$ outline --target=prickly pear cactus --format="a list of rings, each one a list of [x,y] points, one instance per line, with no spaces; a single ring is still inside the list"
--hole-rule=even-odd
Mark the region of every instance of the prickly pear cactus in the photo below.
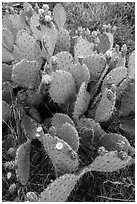
[[[123,79],[127,77],[127,68],[125,67],[118,67],[114,69],[109,72],[106,76],[103,81],[102,88],[102,90],[105,86],[106,88],[108,83],[108,85],[112,84],[115,84],[117,86],[119,85],[122,80],[123,82]]]
[[[18,30],[18,29],[14,27],[14,26],[11,19],[10,20],[10,15],[4,15],[4,17],[2,19],[2,23],[3,27],[9,29],[11,32],[13,36],[15,42],[16,39],[16,37]]]
[[[52,79],[49,90],[49,94],[51,98],[54,102],[59,104],[63,104],[69,100],[69,99],[75,95],[75,85],[74,80],[71,74],[65,71],[59,70],[55,71],[57,72],[52,73]]]
[[[9,118],[10,114],[10,106],[7,102],[3,101],[2,102],[2,120],[5,122],[7,122]]]
[[[119,111],[119,115],[123,116],[127,116],[131,113],[135,113],[135,81],[134,83],[130,83],[124,91],[121,97],[121,106]]]
[[[64,123],[60,129],[56,130],[57,137],[58,137],[63,140],[70,145],[71,148],[76,152],[78,151],[79,147],[79,136],[77,131],[75,127],[69,123],[65,122],[67,123]]]
[[[109,50],[104,54],[107,59],[109,55],[110,59],[111,57],[109,64],[109,70],[116,69],[114,68],[121,67],[125,67],[126,63],[126,60],[127,48],[126,44],[122,45],[121,50],[120,52],[119,48],[120,50],[119,45],[116,44],[115,47]]]
[[[111,151],[106,153],[102,156],[100,155],[96,157],[96,158],[87,168],[86,166],[87,170],[87,171],[91,171],[104,172],[112,172],[117,171],[123,168],[132,163],[132,157],[130,156],[126,156],[128,157],[124,160],[120,159],[118,155],[118,152],[116,151]]]
[[[14,47],[14,51],[13,53],[15,57],[16,61],[19,61],[23,59],[26,59],[31,61],[36,60],[41,64],[42,61],[41,56],[41,51],[39,46],[36,40],[32,35],[28,34],[28,32],[24,30],[20,30],[17,34],[16,42],[16,46]]]
[[[86,64],[89,70],[91,79],[93,79],[98,78],[101,74],[106,65],[106,61],[104,56],[101,54],[91,54],[83,58],[83,63]]]
[[[77,122],[77,128],[78,132],[83,128],[85,128],[87,130],[92,130],[94,134],[94,139],[93,137],[94,141],[92,142],[96,143],[97,141],[97,144],[99,140],[102,136],[103,134],[104,136],[105,132],[101,127],[100,124],[93,119],[91,118],[87,118],[83,117],[83,118],[81,117]],[[84,139],[84,134],[83,137]]]
[[[13,36],[10,30],[6,28],[3,28],[2,31],[2,45],[11,52],[13,51],[14,45],[14,41]]]
[[[128,155],[128,153],[131,148],[131,146],[128,140],[123,136],[119,134],[113,133],[108,133],[108,134],[106,133],[105,135],[104,133],[98,142],[98,146],[102,146],[105,147],[106,150],[111,151],[115,151],[115,150],[119,151],[123,151],[127,153]]]
[[[111,29],[111,25],[109,24],[108,23],[105,34],[107,35],[110,43],[110,49],[112,49],[114,41],[114,37],[113,34],[114,34]]]
[[[13,89],[9,82],[6,82],[2,83],[2,100],[8,103],[9,104],[13,103],[12,102],[15,98],[15,96],[13,92]]]
[[[26,134],[29,139],[34,139],[36,138],[40,140],[44,135],[41,125],[38,124],[34,119],[29,116],[25,114],[24,115],[22,118],[22,119],[21,123],[24,130]]]
[[[108,50],[110,49],[111,45],[108,35],[107,36],[106,32],[102,33],[103,34],[99,33],[98,32],[97,36],[99,39],[99,43],[97,47],[98,52],[103,54]]]
[[[5,63],[9,63],[13,62],[15,58],[14,57],[13,53],[12,53],[7,49],[3,46],[2,47],[2,62]]]
[[[76,90],[78,91],[82,83],[85,82],[87,85],[90,79],[90,73],[88,68],[85,64],[81,63],[78,63],[73,65],[70,67],[69,73],[73,76],[74,80],[75,78]]]
[[[89,42],[85,39],[81,38],[83,37],[81,35],[77,40],[77,42],[74,47],[74,53],[75,63],[79,62],[78,61],[78,57],[81,56],[85,57],[84,58],[94,53],[93,48],[94,50],[94,44]]]
[[[31,30],[33,33],[33,35],[36,40],[40,40],[40,42],[43,38],[45,36],[49,37],[52,50],[53,52],[55,47],[55,46],[57,39],[57,29],[56,29],[54,24],[51,20],[51,17],[49,15],[45,15],[44,20],[45,22],[44,23],[40,22],[40,15],[36,13],[34,13],[30,20],[30,26]],[[50,21],[48,23],[46,20],[46,16],[49,20],[50,17]]]
[[[105,88],[104,89],[102,92],[102,96],[98,106],[96,110],[95,117],[95,121],[100,122],[104,122],[108,120],[109,120],[113,113],[115,107],[116,97],[116,89],[115,92],[111,91],[111,89]]]
[[[33,89],[36,85],[37,87],[38,79],[39,71],[39,67],[36,61],[29,61],[25,59],[22,60],[13,66],[12,73],[12,78],[13,82],[19,86],[25,87],[27,88],[31,88]]]
[[[30,167],[30,152],[31,140],[29,140],[20,146],[19,147],[16,152],[16,156],[15,160],[17,164],[16,175],[17,179],[21,182],[22,185],[26,185],[29,179]]]
[[[68,52],[67,51],[63,51],[58,53],[54,56],[57,58],[57,63],[58,69],[62,70],[67,71],[69,72],[70,68],[73,64],[73,59],[72,55]]]
[[[70,174],[63,174],[65,175],[61,176],[55,180],[41,193],[38,201],[41,202],[65,202],[69,196],[71,192],[72,191],[79,180],[81,176],[80,175]]]
[[[14,28],[16,28],[18,30],[25,28],[24,27],[21,21],[20,16],[21,15],[15,14],[14,15],[10,15],[10,18],[12,22]]]
[[[56,53],[63,51],[68,51],[69,53],[70,49],[70,39],[69,32],[65,29],[63,28],[66,22],[66,12],[62,5],[60,4],[58,4],[54,7],[53,12],[53,17],[56,24],[58,28],[57,43],[56,41],[55,52]]]
[[[79,92],[77,96],[77,98],[74,105],[73,117],[74,119],[78,119],[87,109],[90,101],[90,94],[86,91],[87,85],[85,82],[83,82],[79,90]]]
[[[68,51],[69,53],[70,49],[70,37],[69,33],[66,29],[62,28],[58,31],[57,41],[55,47],[55,53],[54,51],[55,54],[62,51]]]
[[[50,136],[52,135],[46,134],[45,134],[43,138],[43,143],[45,150],[50,158],[55,169],[57,176],[62,175],[66,173],[70,173],[76,170],[78,167],[79,162],[77,153],[74,151],[73,150],[66,142],[55,136],[55,137]]]
[[[129,57],[128,66],[128,77],[132,79],[135,79],[135,51],[133,51]]]
[[[53,17],[58,27],[58,29],[63,28],[65,24],[66,20],[66,14],[65,10],[61,4],[58,4],[54,7],[53,12]]]
[[[51,122],[52,126],[53,126],[57,129],[59,129],[66,123],[68,123],[72,125],[73,126],[75,126],[73,121],[68,115],[61,113],[58,113],[54,114],[54,115]]]
[[[5,63],[2,63],[2,79],[3,83],[5,81],[12,81],[12,76],[11,78],[12,74],[12,65],[9,65]]]

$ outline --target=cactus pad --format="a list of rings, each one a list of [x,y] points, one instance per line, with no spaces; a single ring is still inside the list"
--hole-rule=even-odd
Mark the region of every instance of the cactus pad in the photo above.
[[[83,82],[79,90],[79,93],[78,93],[76,101],[74,105],[73,118],[77,119],[87,110],[90,100],[90,95],[86,90],[87,86],[85,82]]]
[[[119,85],[122,80],[123,82],[124,77],[125,79],[127,75],[127,68],[125,67],[118,67],[114,69],[109,72],[106,76],[103,81],[102,88],[103,88],[108,84],[115,84],[117,86]]]
[[[66,20],[66,12],[64,8],[61,4],[57,4],[54,8],[53,11],[53,15],[54,21],[55,21],[57,25],[59,30],[61,29],[59,28],[63,28],[65,24]]]
[[[84,64],[77,63],[79,64],[75,64],[71,66],[69,72],[73,77],[75,80],[76,85],[76,89],[79,90],[80,87],[83,82],[87,83],[86,84],[88,83],[90,79],[90,75],[88,67]]]
[[[70,173],[76,170],[78,167],[79,162],[78,161],[78,156],[76,152],[72,150],[72,148],[65,142],[59,138],[55,136],[55,137],[50,136],[52,135],[46,134],[45,134],[43,138],[43,143],[45,150],[50,158],[52,162],[55,169],[57,175],[65,174],[66,173]]]
[[[100,156],[96,157],[96,158],[93,162],[92,164],[87,167],[88,171],[106,172],[110,172],[117,171],[127,166],[128,165],[130,165],[132,161],[132,157],[130,156],[128,156],[126,160],[121,160],[118,156],[118,152],[116,151],[106,152],[103,156]]]
[[[63,140],[70,145],[71,148],[76,152],[78,151],[79,145],[79,138],[78,133],[75,127],[69,123],[67,123],[67,122],[63,124],[61,128],[56,131],[57,137],[58,137]]]
[[[102,146],[106,148],[105,149],[109,151],[113,151],[117,150],[117,151],[121,150],[126,152],[127,154],[128,152],[129,151],[131,147],[130,144],[127,139],[123,136],[119,134],[113,133],[109,133],[107,134],[102,135],[102,136],[98,142],[98,146]]]
[[[14,41],[13,36],[10,30],[6,28],[3,28],[2,31],[2,42],[3,46],[7,48],[10,52],[12,52],[14,47]]]
[[[24,58],[31,61],[36,60],[40,60],[41,56],[41,51],[36,40],[32,35],[28,34],[28,32],[24,30],[20,30],[17,35],[16,44],[17,46],[14,52],[15,52],[14,57],[15,55],[16,60],[19,61]]]
[[[5,63],[2,63],[2,81],[12,81],[12,77],[11,79],[12,73],[12,65],[9,65]]]
[[[35,88],[33,87],[37,86],[38,75],[39,73],[39,69],[38,65],[36,61],[29,61],[25,59],[22,60],[13,66],[12,74],[12,78],[13,82],[19,86],[30,88]]]
[[[15,161],[17,162],[17,166],[16,173],[17,178],[21,183],[22,185],[26,185],[29,179],[30,165],[30,150],[31,140],[29,140],[23,144],[17,149]]]
[[[112,89],[109,89],[105,88],[102,92],[102,94],[101,101],[100,101],[98,106],[96,110],[95,116],[95,120],[98,122],[103,122],[109,120],[113,113],[115,107],[116,95],[116,90],[114,94],[111,90]]]
[[[83,63],[86,64],[89,70],[91,77],[91,78],[98,77],[100,76],[102,72],[106,65],[106,61],[104,56],[101,54],[92,54],[83,58]]]
[[[10,114],[10,106],[7,102],[3,101],[2,102],[2,120],[5,122],[7,122],[9,118]]]
[[[134,83],[130,83],[129,85],[123,93],[121,97],[122,97],[121,100],[121,107],[119,111],[119,114],[122,116],[127,116],[131,113],[135,113],[135,81]]]
[[[58,68],[61,70],[68,71],[69,73],[70,68],[73,64],[73,59],[72,55],[68,52],[67,51],[63,51],[58,53],[54,56],[57,58],[58,66]]]
[[[60,51],[65,51],[70,52],[70,39],[69,32],[65,29],[63,28],[59,30],[58,33],[57,40],[55,48],[55,53],[62,52]]]
[[[108,50],[109,50],[111,45],[107,34],[106,33],[100,34],[102,33],[98,33],[98,35],[97,35],[99,39],[99,43],[97,47],[98,52],[103,54]]]
[[[65,202],[69,196],[71,192],[74,188],[78,181],[79,181],[80,177],[78,174],[78,176],[74,174],[66,174],[62,176],[61,176],[55,180],[50,184],[49,185],[40,195],[39,202]]]
[[[3,46],[2,47],[2,62],[5,63],[10,63],[8,62],[12,63],[10,62],[14,61],[14,57],[12,53],[7,49]]]
[[[128,77],[132,79],[135,79],[135,52],[134,50],[130,56],[129,55],[128,68]]]
[[[74,80],[71,74],[65,71],[59,70],[55,71],[57,72],[52,73],[52,80],[50,86],[49,92],[50,96],[54,102],[58,103],[59,104],[64,104],[69,98],[74,96],[75,92],[75,85]]]
[[[74,54],[76,63],[78,61],[78,57],[81,56],[85,57],[84,58],[92,54],[93,52],[94,54],[93,47],[94,49],[94,44],[89,42],[85,39],[84,39],[80,36],[77,40],[77,42],[74,47]]]
[[[63,124],[68,123],[72,125],[73,126],[75,126],[73,121],[68,115],[61,113],[58,113],[54,114],[54,115],[51,122],[52,126],[53,126],[57,129],[61,128]]]

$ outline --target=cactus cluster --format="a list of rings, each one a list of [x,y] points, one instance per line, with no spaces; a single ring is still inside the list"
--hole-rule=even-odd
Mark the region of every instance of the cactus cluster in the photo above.
[[[109,24],[102,27],[102,31],[96,30],[92,32],[88,29],[80,27],[76,29],[73,37],[65,26],[67,16],[64,7],[60,4],[56,4],[51,13],[47,4],[40,8],[37,4],[34,6],[27,2],[23,4],[23,9],[17,14],[13,8],[4,15],[2,21],[2,79],[3,85],[2,100],[2,117],[3,123],[8,123],[14,117],[10,110],[16,105],[19,109],[19,114],[20,123],[23,133],[17,132],[17,139],[16,150],[12,147],[16,152],[13,157],[16,163],[16,177],[18,182],[23,186],[27,186],[30,178],[31,164],[31,148],[34,141],[38,144],[40,143],[53,166],[56,179],[47,186],[47,188],[38,195],[33,192],[28,192],[25,198],[27,201],[50,202],[66,202],[71,192],[84,174],[94,171],[99,172],[110,172],[117,171],[125,167],[134,163],[133,154],[133,148],[124,135],[105,131],[102,127],[113,119],[117,110],[119,117],[128,115],[134,113],[135,79],[135,51],[129,56],[128,65],[126,68],[126,55],[127,49],[126,45],[121,46],[121,52],[118,45],[114,46],[114,34],[116,27]],[[86,139],[88,139],[90,148],[95,147],[95,155],[93,160],[90,165],[81,168],[80,149]],[[116,102],[121,102],[119,110]]]

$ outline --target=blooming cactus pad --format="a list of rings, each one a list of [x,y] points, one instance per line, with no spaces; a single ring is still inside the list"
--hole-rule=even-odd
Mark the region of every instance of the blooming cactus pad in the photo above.
[[[43,143],[45,150],[50,158],[52,162],[54,167],[57,174],[58,175],[60,175],[66,173],[70,173],[76,170],[78,167],[79,162],[78,161],[78,156],[76,152],[72,150],[72,149],[66,142],[55,136],[55,137],[50,136],[52,135],[46,134],[45,134],[43,138]]]
[[[25,59],[22,60],[13,66],[12,74],[12,78],[13,82],[19,86],[30,88],[34,88],[37,84],[38,77],[39,71],[39,67],[36,61],[29,61]]]
[[[30,167],[30,152],[31,140],[28,140],[28,141],[21,145],[19,147],[16,152],[16,156],[15,160],[17,163],[16,175],[18,180],[20,181],[22,185],[26,185],[29,179]]]
[[[78,151],[79,147],[79,136],[77,131],[75,127],[69,123],[67,123],[67,122],[63,124],[61,128],[56,131],[57,137],[58,137],[63,140],[70,145],[71,148],[76,152]]]
[[[49,92],[50,96],[54,102],[58,103],[59,104],[64,104],[69,98],[74,96],[75,92],[75,85],[74,80],[71,74],[65,71],[59,70],[55,71],[57,72],[52,73],[52,80],[50,86]]]

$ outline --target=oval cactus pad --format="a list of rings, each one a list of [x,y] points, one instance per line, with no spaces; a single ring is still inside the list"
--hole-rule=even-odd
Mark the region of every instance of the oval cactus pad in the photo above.
[[[95,120],[98,122],[102,122],[106,121],[112,116],[115,106],[116,97],[116,93],[114,93],[109,89],[105,88],[102,93],[102,97],[96,110],[95,116]],[[109,96],[110,94],[111,98],[107,97]],[[109,95],[108,94],[109,92]]]
[[[61,175],[66,173],[70,173],[77,169],[79,163],[78,161],[78,157],[77,153],[73,151],[71,147],[65,142],[59,138],[55,136],[55,137],[50,136],[52,135],[46,134],[45,134],[43,138],[43,143],[45,150],[50,158],[52,162],[54,167],[57,174],[57,175]]]
[[[31,140],[29,140],[20,146],[19,147],[17,150],[16,154],[16,158],[15,159],[17,163],[16,175],[18,180],[23,184],[21,185],[26,185],[29,179],[30,165],[30,152]]]
[[[92,164],[87,167],[89,170],[90,171],[107,172],[109,172],[118,171],[118,170],[123,168],[130,164],[132,160],[132,157],[130,156],[128,156],[126,160],[121,160],[118,156],[118,152],[116,151],[113,151],[106,153],[102,156],[100,156],[96,157],[96,158],[93,162]]]
[[[68,123],[72,125],[73,126],[75,126],[73,121],[68,115],[61,113],[58,113],[54,114],[54,115],[51,122],[52,126],[53,126],[57,129],[61,128],[65,123]]]
[[[36,86],[38,78],[39,71],[39,67],[36,61],[29,61],[25,59],[22,60],[13,66],[12,74],[12,78],[13,82],[19,86],[30,88],[34,88]]]
[[[61,176],[55,180],[50,184],[49,185],[40,195],[39,202],[65,202],[69,196],[71,192],[74,188],[78,181],[79,181],[80,177],[78,174],[78,176],[73,174],[66,174],[62,176]]]
[[[54,20],[56,23],[58,27],[58,29],[63,28],[65,24],[66,20],[66,12],[62,5],[60,4],[58,4],[54,7],[53,12],[53,16]]]

